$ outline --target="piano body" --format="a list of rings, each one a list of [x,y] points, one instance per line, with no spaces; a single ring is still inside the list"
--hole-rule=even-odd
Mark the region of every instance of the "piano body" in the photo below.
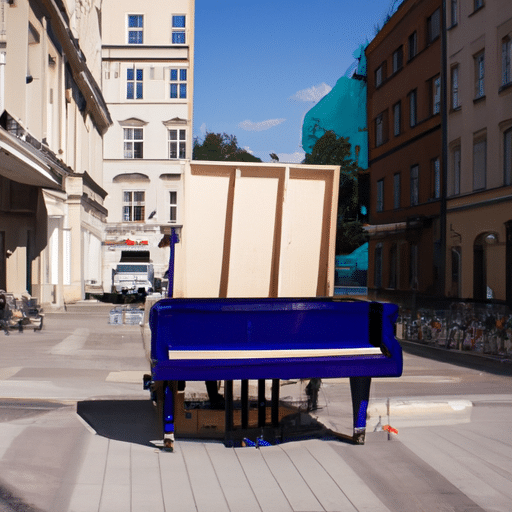
[[[272,380],[272,426],[278,426],[279,379],[350,378],[353,410],[353,442],[363,444],[365,439],[366,415],[372,377],[396,377],[402,374],[402,350],[393,333],[398,311],[397,306],[387,303],[315,297],[311,298],[207,298],[203,299],[173,298],[159,300],[149,310],[149,334],[145,349],[151,365],[151,375],[145,377],[145,387],[153,390],[161,416],[164,446],[172,450],[175,431],[175,409],[178,381],[225,381],[225,417],[226,439],[233,428],[233,380],[242,380],[242,390],[249,379]],[[242,427],[247,426],[247,397],[242,396]],[[263,412],[259,417],[258,426],[265,426],[265,416]],[[265,402],[264,394],[257,402]]]

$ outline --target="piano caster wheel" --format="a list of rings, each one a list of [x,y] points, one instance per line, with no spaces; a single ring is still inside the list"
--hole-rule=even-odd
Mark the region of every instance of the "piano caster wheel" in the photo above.
[[[174,448],[174,441],[171,439],[166,438],[165,440],[164,438],[164,445],[163,447],[164,451],[171,452],[173,452]]]
[[[365,429],[354,429],[353,438],[354,445],[355,444],[360,445],[364,445],[365,443]]]

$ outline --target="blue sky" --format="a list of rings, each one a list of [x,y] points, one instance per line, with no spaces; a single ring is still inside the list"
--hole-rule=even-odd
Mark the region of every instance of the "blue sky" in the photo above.
[[[300,0],[261,0],[257,1],[237,0],[195,0],[195,80],[194,103],[194,136],[204,137],[205,131],[235,135],[240,147],[246,148],[264,161],[270,161],[269,152],[277,153],[281,161],[300,162],[304,155],[301,145],[302,120],[306,112],[334,86],[336,82],[354,62],[352,55],[359,45],[374,39],[376,26],[382,26],[394,0],[319,0],[307,2]]]

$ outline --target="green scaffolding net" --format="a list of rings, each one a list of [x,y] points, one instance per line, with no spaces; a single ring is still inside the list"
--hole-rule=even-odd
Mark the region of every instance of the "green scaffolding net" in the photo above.
[[[333,89],[316,104],[305,116],[302,131],[302,146],[305,152],[310,154],[316,142],[326,132],[332,130],[339,137],[349,138],[353,159],[357,161],[359,166],[365,170],[368,166],[368,153],[366,107],[366,70],[365,45],[361,45],[353,54],[356,61],[337,82]]]

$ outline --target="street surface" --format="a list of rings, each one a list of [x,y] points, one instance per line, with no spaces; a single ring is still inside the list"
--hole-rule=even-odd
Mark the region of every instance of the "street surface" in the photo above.
[[[142,374],[149,372],[142,347],[139,325],[108,325],[109,306],[88,304],[60,313],[47,313],[42,332],[27,331],[0,337],[0,512],[65,512],[256,511],[260,512],[303,511],[504,511],[512,511],[512,377],[404,353],[404,377],[397,379],[373,379],[366,445],[357,447],[342,440],[312,439],[259,448],[226,448],[220,443],[177,439],[174,453],[162,452],[150,443],[158,439],[155,414],[147,392],[142,390]],[[312,418],[333,430],[350,436],[352,416],[349,387],[345,379],[324,381],[320,392],[319,409]],[[303,382],[282,382],[281,398],[295,402],[305,399]],[[203,383],[187,384],[187,394],[205,394]],[[388,424],[399,433],[381,430]]]

